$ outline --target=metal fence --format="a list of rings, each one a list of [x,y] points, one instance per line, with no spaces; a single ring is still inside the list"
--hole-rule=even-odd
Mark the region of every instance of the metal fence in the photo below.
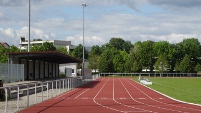
[[[89,76],[85,77],[88,79],[84,79],[80,77],[68,78],[50,81],[42,82],[30,83],[13,86],[5,87],[0,87],[0,113],[14,113],[21,110],[33,105],[44,101],[51,98],[59,95],[63,93],[72,89],[80,86],[96,79],[99,78],[99,75],[92,75],[94,76]]]
[[[137,76],[142,75],[140,76],[153,77],[201,77],[201,74],[195,73],[100,73],[101,78],[102,77],[113,76],[123,76],[121,77],[128,76],[126,77],[131,76],[129,77]]]
[[[6,83],[9,82],[13,82],[24,81],[24,65],[22,64],[11,64],[1,63],[0,66],[0,80],[3,80],[5,84]]]

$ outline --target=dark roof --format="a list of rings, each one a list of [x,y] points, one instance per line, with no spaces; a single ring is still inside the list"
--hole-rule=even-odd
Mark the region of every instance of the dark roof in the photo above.
[[[68,63],[78,63],[83,62],[79,59],[77,59],[68,55],[63,54],[55,51],[48,51],[44,52],[12,52],[8,53],[9,57],[11,55],[18,59],[22,59],[37,60],[48,62],[53,63],[57,63],[61,64]]]
[[[9,47],[9,45],[5,42],[0,42],[0,46]]]

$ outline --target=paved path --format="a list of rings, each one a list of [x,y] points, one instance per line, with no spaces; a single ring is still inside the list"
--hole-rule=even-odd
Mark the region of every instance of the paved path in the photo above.
[[[166,97],[143,86],[135,82],[128,78],[101,78],[91,82],[80,88],[75,89],[62,94],[56,97],[38,104],[18,113],[197,113],[201,112],[201,106],[198,106],[184,103],[173,100]]]

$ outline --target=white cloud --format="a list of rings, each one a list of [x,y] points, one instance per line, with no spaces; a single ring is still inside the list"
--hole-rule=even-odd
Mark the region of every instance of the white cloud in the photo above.
[[[189,0],[185,1],[174,1],[144,0],[140,1],[136,0],[103,0],[101,1],[93,0],[86,1],[89,5],[85,11],[85,43],[87,46],[96,45],[101,45],[109,42],[111,37],[119,37],[132,42],[150,40],[157,41],[166,40],[173,43],[178,42],[185,38],[189,38],[193,37],[197,38],[201,40],[200,34],[201,24],[201,13],[198,12],[201,8],[196,5],[200,2],[197,0],[194,1],[195,3],[190,2]],[[70,40],[75,45],[82,44],[82,33],[83,28],[82,13],[82,8],[81,4],[85,1],[83,0],[32,0],[31,30],[31,39],[38,38],[45,40],[59,39],[60,40]],[[0,40],[11,41],[10,43],[13,44],[18,45],[20,36],[28,37],[28,27],[24,27],[28,25],[28,7],[27,0],[20,0],[16,1],[8,0],[5,2],[0,1],[0,28]],[[156,7],[161,7],[165,8],[167,6],[172,10],[161,10],[157,12],[151,12],[151,8]],[[188,5],[189,4],[190,8],[186,7],[189,11],[182,11],[183,7]],[[150,10],[151,13],[147,12],[143,12],[140,8],[144,8],[143,10]],[[174,7],[178,8],[178,12],[170,8]],[[196,8],[198,10],[194,12]],[[189,34],[191,35],[184,35]]]

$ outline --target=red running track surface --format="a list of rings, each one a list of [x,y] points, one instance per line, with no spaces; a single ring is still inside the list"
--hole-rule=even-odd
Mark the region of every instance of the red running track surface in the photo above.
[[[69,91],[49,100],[43,102],[21,111],[18,113],[197,113],[201,112],[201,106],[193,105],[180,102],[173,100],[158,93],[149,89],[138,83],[128,78],[101,78],[91,82],[79,88],[75,88],[74,90]]]

